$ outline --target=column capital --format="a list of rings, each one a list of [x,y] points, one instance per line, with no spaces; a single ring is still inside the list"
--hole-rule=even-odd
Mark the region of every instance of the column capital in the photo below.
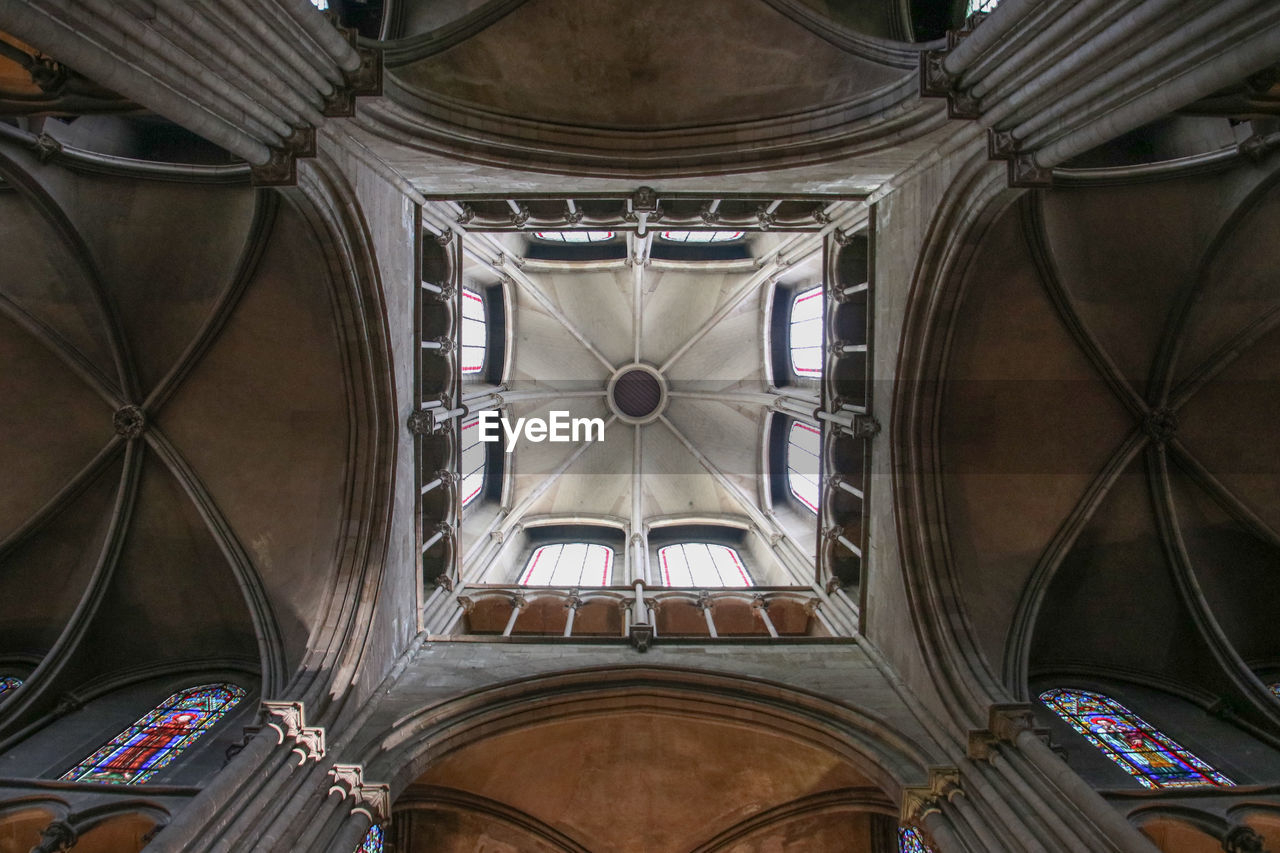
[[[351,798],[351,814],[364,814],[374,823],[383,823],[390,818],[391,811],[390,790],[387,784],[366,782],[363,777],[363,765],[335,764],[328,772],[334,782],[328,793],[339,793],[344,800]]]

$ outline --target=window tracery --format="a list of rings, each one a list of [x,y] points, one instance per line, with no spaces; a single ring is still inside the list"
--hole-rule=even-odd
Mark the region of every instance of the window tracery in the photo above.
[[[741,239],[745,236],[745,231],[661,231],[659,235],[661,239],[671,242],[696,244],[701,243],[712,243],[729,242]]]
[[[823,354],[822,349],[822,287],[814,287],[799,293],[793,299],[789,330],[789,344],[792,370],[799,376],[818,378],[822,375]]]
[[[520,579],[520,584],[532,586],[609,586],[613,557],[613,550],[603,545],[584,543],[558,543],[539,547],[533,552]]]
[[[678,543],[661,548],[658,553],[662,584],[666,586],[683,587],[748,587],[755,586],[737,551],[727,546],[710,543]]]
[[[484,487],[487,456],[485,443],[480,441],[480,417],[478,413],[475,418],[465,421],[461,426],[461,464],[460,468],[462,475],[460,491],[462,508],[466,507],[480,495]]]
[[[167,765],[217,722],[246,695],[244,689],[229,683],[218,683],[191,687],[171,695],[153,710],[120,733],[86,759],[63,775],[61,780],[112,784],[142,784]]]
[[[532,233],[535,238],[548,242],[575,243],[591,243],[606,242],[613,239],[616,235],[614,231],[537,231]]]
[[[1200,786],[1233,786],[1233,782],[1154,727],[1144,721],[1119,702],[1103,694],[1081,690],[1055,689],[1040,694],[1040,700],[1092,744],[1147,788],[1176,788]]]
[[[462,298],[462,321],[460,342],[461,350],[461,371],[463,375],[478,374],[484,369],[487,344],[487,325],[484,298],[464,288],[461,292]]]
[[[821,436],[818,429],[800,421],[793,419],[788,434],[787,459],[787,482],[790,493],[807,508],[817,514],[820,496],[820,450]]]

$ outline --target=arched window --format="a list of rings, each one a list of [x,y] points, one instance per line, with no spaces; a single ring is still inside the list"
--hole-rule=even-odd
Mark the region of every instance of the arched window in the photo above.
[[[611,240],[615,237],[615,232],[611,231],[539,231],[534,233],[535,238],[549,242],[574,243],[590,243],[605,242]]]
[[[663,585],[677,587],[750,587],[754,584],[736,550],[727,546],[709,543],[682,543],[663,547],[658,551],[659,563]]]
[[[1040,700],[1092,744],[1148,788],[1175,788],[1201,786],[1232,786],[1233,782],[1134,714],[1119,702],[1102,694],[1080,690],[1056,689],[1041,693]]]
[[[479,415],[464,422],[461,427],[461,484],[460,491],[462,507],[466,507],[480,495],[484,487],[487,456],[487,444],[480,441]]]
[[[217,722],[245,696],[245,690],[228,682],[192,687],[173,694],[152,711],[119,734],[85,760],[62,776],[61,780],[115,784],[141,784],[167,765]]]
[[[384,839],[384,833],[381,827],[377,824],[373,824],[369,830],[361,843],[354,853],[381,853],[384,849],[383,841]]]
[[[461,372],[465,375],[480,373],[484,369],[487,341],[487,327],[484,301],[482,297],[464,288],[461,292],[462,298],[462,324],[460,341],[461,349]]]
[[[792,370],[799,376],[816,378],[821,376],[823,359],[822,346],[822,287],[816,287],[797,294],[793,300],[789,328],[789,343]]]
[[[744,237],[745,232],[741,231],[662,231],[659,235],[663,240],[680,243],[714,243],[735,241]]]
[[[23,684],[22,680],[12,676],[0,677],[0,699],[2,699],[9,693]]]
[[[610,582],[613,549],[603,545],[582,543],[564,543],[541,546],[534,551],[520,579],[520,584],[536,586],[608,586]]]
[[[792,421],[788,435],[787,458],[787,480],[790,493],[812,512],[817,513],[820,493],[820,433],[818,429],[799,421]]]
[[[932,849],[927,845],[918,830],[908,827],[900,827],[898,831],[899,835],[899,845],[900,853],[933,853]]]

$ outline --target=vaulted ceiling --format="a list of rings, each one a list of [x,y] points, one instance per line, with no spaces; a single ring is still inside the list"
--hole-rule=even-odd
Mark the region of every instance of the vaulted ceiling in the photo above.
[[[1276,730],[1275,704],[1254,673],[1274,673],[1280,658],[1275,632],[1266,628],[1280,604],[1274,573],[1280,558],[1280,458],[1271,434],[1280,408],[1274,377],[1280,366],[1280,284],[1274,235],[1280,224],[1280,194],[1271,175],[1246,167],[1221,176],[1062,189],[1025,196],[991,225],[969,267],[947,367],[940,438],[948,542],[956,586],[989,663],[1015,693],[1025,691],[1028,676],[1065,673],[1133,679],[1233,706],[1246,718]]]
[[[45,667],[46,676],[11,702],[5,726],[12,727],[50,707],[67,690],[79,694],[140,673],[232,668],[276,687],[298,667],[325,599],[346,508],[344,490],[350,479],[351,406],[330,270],[315,232],[293,199],[245,186],[172,182],[80,173],[15,155],[0,159],[0,251],[5,267],[0,279],[0,386],[9,416],[0,420],[0,464],[7,476],[0,500],[0,647],[11,668]]]

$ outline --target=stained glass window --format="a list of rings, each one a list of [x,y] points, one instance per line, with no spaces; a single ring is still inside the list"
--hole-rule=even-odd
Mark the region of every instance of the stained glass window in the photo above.
[[[682,587],[749,587],[755,585],[735,549],[722,545],[706,543],[681,543],[661,548],[658,553],[662,584],[667,586]]]
[[[822,371],[822,288],[816,287],[797,294],[793,302],[790,321],[789,338],[792,368],[798,376],[819,377]]]
[[[994,10],[1001,0],[968,0],[967,14],[982,13],[988,13]]]
[[[328,0],[310,0],[312,5],[319,10],[324,11],[328,10],[329,6]]]
[[[739,240],[746,234],[742,231],[661,231],[660,235],[661,239],[672,242],[689,243],[715,243]]]
[[[1233,782],[1179,745],[1169,737],[1138,717],[1117,701],[1102,694],[1079,690],[1054,689],[1041,694],[1040,700],[1101,751],[1147,788],[1176,788],[1200,786],[1232,786]]]
[[[479,496],[484,486],[487,454],[487,444],[480,441],[479,415],[461,425],[461,472],[462,476],[460,493],[462,497],[461,506],[465,507]]]
[[[817,514],[820,491],[820,433],[818,429],[799,421],[793,421],[788,434],[787,461],[787,480],[790,493],[806,507]]]
[[[615,237],[615,232],[611,231],[538,231],[533,234],[538,239],[550,242],[575,243],[592,243],[609,241]]]
[[[21,679],[11,676],[0,677],[0,699],[6,697],[8,693],[20,686],[23,683]]]
[[[1278,698],[1280,698],[1280,682],[1269,684],[1269,688],[1274,695]]]
[[[520,583],[524,585],[567,586],[609,586],[613,553],[612,549],[602,545],[581,543],[566,543],[541,546],[534,551],[521,577]]]
[[[246,695],[244,690],[232,684],[220,683],[189,688],[171,695],[155,709],[127,728],[85,760],[62,776],[61,780],[115,784],[142,784],[168,764],[221,718]]]
[[[487,341],[486,332],[486,320],[484,300],[479,295],[464,289],[462,293],[462,323],[460,343],[461,347],[461,371],[464,375],[480,373],[483,368],[485,359]]]
[[[383,843],[384,834],[382,828],[378,825],[374,824],[370,828],[360,845],[353,853],[382,853],[384,848]]]
[[[914,828],[906,827],[899,827],[899,843],[900,853],[933,853],[932,849],[925,842],[919,831]]]

